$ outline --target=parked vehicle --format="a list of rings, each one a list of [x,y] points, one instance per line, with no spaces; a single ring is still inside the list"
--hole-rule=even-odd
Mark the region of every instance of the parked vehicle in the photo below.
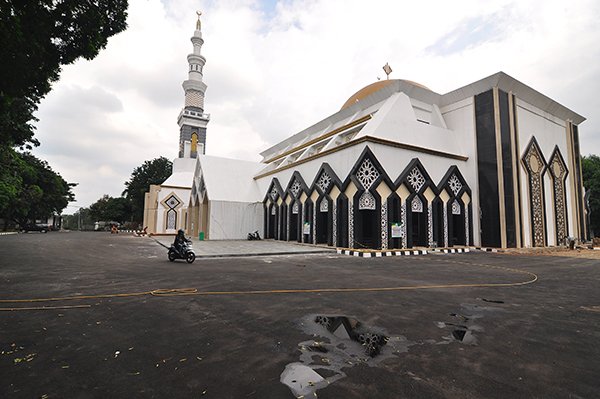
[[[44,233],[45,233],[49,230],[47,225],[41,224],[28,224],[26,225],[21,227],[21,231],[22,233],[26,233],[32,231],[38,231]]]
[[[172,262],[177,259],[184,259],[188,263],[193,263],[196,257],[195,253],[192,247],[192,244],[190,240],[186,240],[181,244],[180,251],[174,246],[176,245],[171,245],[168,252],[168,259]]]

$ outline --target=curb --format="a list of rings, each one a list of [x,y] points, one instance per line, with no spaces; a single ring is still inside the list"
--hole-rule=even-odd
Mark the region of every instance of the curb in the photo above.
[[[434,249],[429,252],[431,252],[448,254],[463,253],[468,253],[470,252],[472,248],[448,248],[446,249]]]
[[[500,253],[505,252],[504,250],[495,248],[479,247],[475,247],[474,249],[485,252]]]
[[[11,235],[18,234],[18,232],[0,232],[0,235]]]
[[[428,253],[427,250],[413,250],[391,251],[375,251],[371,252],[357,251],[352,250],[336,249],[337,254],[347,255],[351,256],[368,258],[375,257],[403,256],[420,255],[425,255]]]

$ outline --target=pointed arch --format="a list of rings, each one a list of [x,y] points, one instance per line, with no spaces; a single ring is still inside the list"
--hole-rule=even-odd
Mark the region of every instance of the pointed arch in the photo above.
[[[533,135],[525,150],[521,160],[528,177],[529,210],[530,214],[531,232],[531,244],[533,247],[542,246],[546,246],[547,240],[545,213],[545,202],[544,181],[543,177],[547,169],[547,164],[538,143]]]
[[[456,165],[452,165],[441,179],[437,187],[442,205],[441,219],[443,226],[441,234],[445,246],[464,245],[471,245],[471,240],[470,233],[472,230],[471,222],[472,218],[472,207],[470,202],[465,199],[471,197],[471,190],[459,169]]]
[[[264,238],[272,238],[276,239],[281,238],[280,233],[280,225],[279,221],[280,215],[279,203],[283,196],[283,190],[277,178],[275,176],[271,182],[263,200],[264,208]]]
[[[286,205],[282,209],[282,234],[286,240],[302,242],[303,235],[302,230],[302,224],[304,211],[301,199],[303,194],[309,195],[310,190],[302,176],[298,171],[294,171],[288,182],[283,194],[284,200],[282,205]]]
[[[398,188],[403,185],[410,193],[406,199],[406,206],[401,209],[407,214],[401,218],[406,219],[405,236],[407,247],[420,246],[433,246],[435,241],[441,241],[436,232],[436,227],[439,221],[434,219],[434,209],[435,201],[439,194],[436,186],[432,180],[424,166],[418,158],[413,158],[408,164],[394,183],[394,187]]]
[[[569,172],[566,164],[558,146],[556,145],[548,162],[548,168],[552,181],[553,207],[555,226],[555,232],[556,244],[560,245],[568,235],[567,203],[566,192],[566,179]]]
[[[367,145],[350,171],[342,187],[343,192],[352,184],[356,187],[353,197],[348,199],[348,242],[349,247],[387,248],[387,198],[382,198],[377,189],[381,183],[385,183],[388,187],[392,187],[393,183],[388,176],[383,167]],[[382,234],[382,228],[386,229],[385,234]]]

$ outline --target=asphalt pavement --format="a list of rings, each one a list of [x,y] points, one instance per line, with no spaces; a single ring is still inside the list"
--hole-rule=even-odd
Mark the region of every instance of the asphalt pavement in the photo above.
[[[167,261],[166,250],[151,239],[104,233],[54,233],[0,236],[0,308],[0,398],[294,398],[300,388],[321,398],[596,398],[600,389],[600,292],[596,286],[600,276],[598,260],[481,253],[403,257],[361,258],[328,253],[197,259],[193,264]],[[17,300],[43,298],[38,302]],[[150,294],[173,293],[172,297]]]

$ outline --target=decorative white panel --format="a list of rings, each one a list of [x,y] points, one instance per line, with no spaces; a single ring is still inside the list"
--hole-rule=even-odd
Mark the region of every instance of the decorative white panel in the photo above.
[[[447,204],[443,204],[443,220],[444,240],[444,247],[448,247],[449,244],[448,239],[448,211]]]
[[[460,181],[457,176],[454,173],[449,180],[448,184],[451,190],[454,194],[456,197],[462,188],[462,185]]]
[[[299,212],[299,206],[298,202],[294,202],[293,206],[292,207],[292,214],[298,214]]]
[[[402,248],[405,249],[407,248],[407,225],[406,227],[407,219],[407,212],[406,203],[404,200],[401,205],[401,220],[402,242]]]
[[[328,212],[329,208],[329,202],[325,196],[321,201],[320,204],[320,212]],[[334,217],[335,219],[335,216]]]
[[[301,187],[300,183],[298,180],[294,180],[293,184],[291,185],[290,190],[294,197],[297,198],[298,196],[299,191],[300,193]]]
[[[166,228],[167,230],[171,230],[176,229],[176,225],[177,213],[174,209],[171,209],[167,211],[167,224]]]
[[[421,213],[423,212],[423,203],[419,197],[417,196],[415,196],[412,201],[411,204],[411,208],[412,212],[416,212]]]
[[[357,179],[367,191],[371,187],[374,182],[380,175],[380,174],[372,163],[369,159],[365,159],[356,174]]]
[[[457,200],[455,199],[452,203],[452,214],[455,215],[460,215],[461,213],[461,207]]]
[[[360,196],[359,201],[359,210],[375,210],[376,208],[376,202],[375,197],[368,191],[366,191]]]
[[[325,193],[331,182],[331,178],[324,170],[316,184],[321,190],[321,191]]]
[[[278,194],[277,190],[275,186],[274,184],[270,193],[270,195],[271,199],[275,202],[277,198]]]
[[[382,200],[381,209],[381,249],[387,249],[388,247],[388,210],[387,201]]]
[[[425,183],[425,178],[417,167],[414,167],[409,174],[407,178],[408,182],[413,188],[417,193],[422,188]]]
[[[353,208],[353,201],[350,199],[348,202],[348,244],[349,248],[353,248],[354,246],[354,229]]]
[[[428,213],[427,217],[428,227],[428,245],[429,247],[433,247],[433,226],[432,209],[432,205],[430,202],[428,205]]]
[[[333,246],[337,246],[337,219],[338,215],[337,214],[337,208],[336,201],[332,201],[332,211],[333,215],[332,224],[332,236]]]
[[[469,240],[469,214],[467,210],[465,210],[465,234],[466,240],[465,242],[468,247],[470,241]]]
[[[168,207],[172,209],[176,207],[180,204],[180,202],[176,197],[172,195],[165,202]]]

